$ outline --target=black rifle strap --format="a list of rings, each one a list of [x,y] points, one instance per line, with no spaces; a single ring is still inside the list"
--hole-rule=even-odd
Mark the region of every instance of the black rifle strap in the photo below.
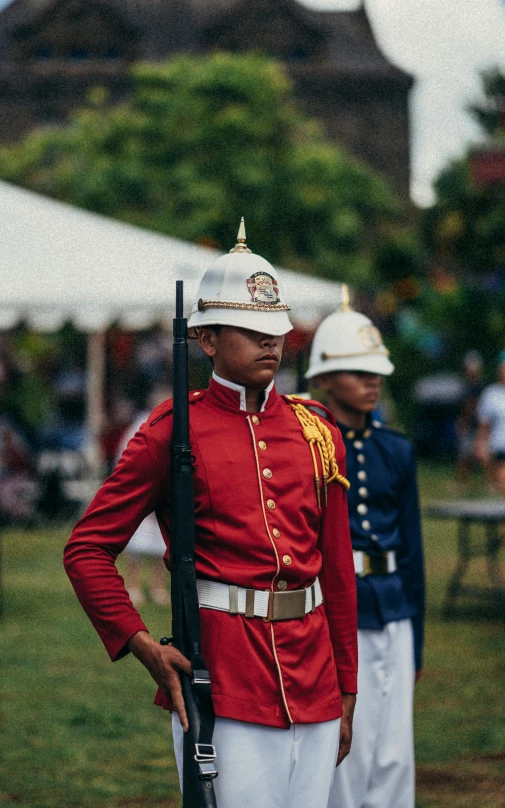
[[[210,678],[209,672],[205,668],[203,660],[200,654],[193,654],[191,659],[193,671],[193,680],[192,687],[200,712],[200,724],[198,741],[199,745],[212,745],[215,720],[215,716],[211,693]]]
[[[192,688],[200,713],[199,746],[211,746],[215,720],[215,716],[211,693],[210,676],[200,652],[200,631],[199,608],[194,562],[190,563],[182,563],[181,568],[183,580],[182,590],[183,594],[185,624],[192,667]]]

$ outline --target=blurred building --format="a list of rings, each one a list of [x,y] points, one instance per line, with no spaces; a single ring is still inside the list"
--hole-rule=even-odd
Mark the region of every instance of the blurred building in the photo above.
[[[83,102],[89,89],[98,85],[108,87],[112,101],[126,97],[129,87],[128,65],[135,60],[163,60],[179,52],[207,53],[217,49],[236,52],[255,50],[283,59],[293,80],[298,99],[309,114],[324,121],[328,135],[345,145],[351,152],[392,180],[402,197],[408,198],[410,168],[408,95],[414,80],[392,64],[379,49],[364,8],[346,12],[310,10],[295,0],[13,0],[0,14],[0,143],[14,142],[33,127],[62,121],[70,109]]]

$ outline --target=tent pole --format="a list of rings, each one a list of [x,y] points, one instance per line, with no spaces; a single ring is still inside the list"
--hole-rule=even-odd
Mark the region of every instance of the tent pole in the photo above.
[[[89,456],[90,474],[95,478],[103,476],[104,464],[100,441],[105,419],[105,383],[106,361],[106,329],[102,329],[88,333],[87,350],[87,423],[91,439]]]

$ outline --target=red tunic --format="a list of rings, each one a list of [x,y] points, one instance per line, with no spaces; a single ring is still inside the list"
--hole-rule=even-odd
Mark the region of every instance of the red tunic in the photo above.
[[[357,665],[357,622],[355,582],[345,491],[336,481],[329,485],[327,508],[319,509],[315,493],[313,460],[299,422],[286,400],[271,390],[264,411],[254,415],[239,409],[239,394],[211,380],[209,390],[190,393],[191,444],[194,458],[197,576],[255,589],[276,591],[287,583],[287,590],[309,587],[319,575],[325,603],[303,619],[273,622],[201,608],[202,650],[210,674],[216,715],[285,729],[292,723],[312,723],[338,718],[341,714],[341,691],[356,693]],[[154,509],[168,548],[170,529],[170,449],[172,428],[171,401],[158,407],[129,443],[114,473],[106,481],[75,528],[65,550],[65,567],[81,603],[113,660],[125,655],[129,638],[146,627],[132,604],[114,562],[142,520]],[[340,471],[345,474],[345,450],[339,429],[330,425]],[[159,690],[155,702],[169,708],[168,699]]]

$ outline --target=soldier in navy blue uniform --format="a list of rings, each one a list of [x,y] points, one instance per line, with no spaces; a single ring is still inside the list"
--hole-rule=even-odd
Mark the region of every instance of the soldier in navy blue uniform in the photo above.
[[[366,316],[351,310],[345,286],[340,310],[321,323],[314,339],[307,377],[325,392],[327,406],[332,410],[344,438],[347,454],[347,476],[351,484],[348,503],[358,594],[359,692],[354,719],[354,739],[350,755],[336,771],[328,808],[414,808],[413,695],[415,683],[421,675],[424,613],[424,568],[414,452],[411,442],[400,433],[385,427],[373,415],[379,399],[382,377],[390,374],[394,369],[379,332]]]

